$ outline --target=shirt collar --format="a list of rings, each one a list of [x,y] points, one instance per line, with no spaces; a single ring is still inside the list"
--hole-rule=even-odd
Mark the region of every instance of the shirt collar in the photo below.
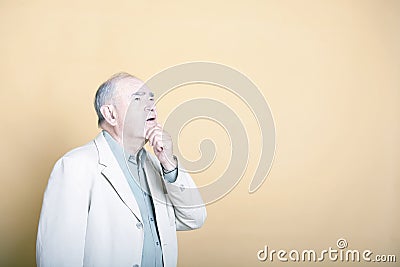
[[[129,162],[134,163],[132,164],[138,165],[138,162],[142,165],[145,159],[145,156],[146,152],[144,148],[141,148],[136,155],[130,155],[126,154],[126,156]]]
[[[116,156],[117,157],[121,159],[125,159],[131,163],[137,165],[138,161],[139,162],[141,166],[145,160],[146,156],[146,150],[142,147],[135,155],[131,155],[125,152],[124,148],[110,135],[107,131],[103,130],[103,134],[111,149]]]

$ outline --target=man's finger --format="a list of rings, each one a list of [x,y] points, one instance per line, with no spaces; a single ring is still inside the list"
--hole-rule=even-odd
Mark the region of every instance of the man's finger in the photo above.
[[[157,142],[162,141],[162,137],[159,135],[154,135],[150,140],[149,138],[150,145],[155,146]]]
[[[157,130],[153,130],[150,135],[149,135],[147,139],[149,140],[150,144],[152,144],[153,145],[155,137],[157,137],[158,136],[161,140],[162,136],[162,131],[159,129],[155,129]]]
[[[160,125],[157,125],[153,127],[148,129],[146,132],[146,139],[150,139],[150,135],[155,131],[157,130],[161,130],[162,132],[162,128],[160,127],[158,126]]]
[[[161,151],[163,150],[164,146],[164,145],[162,140],[155,140],[154,147],[156,147],[158,151],[162,152]]]

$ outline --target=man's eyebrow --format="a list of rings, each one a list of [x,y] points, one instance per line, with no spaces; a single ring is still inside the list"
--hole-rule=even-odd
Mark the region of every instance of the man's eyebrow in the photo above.
[[[131,95],[132,96],[137,95],[141,96],[147,94],[144,92],[136,92]]]
[[[146,92],[140,91],[138,92],[136,92],[131,95],[132,96],[137,95],[142,96],[146,94]],[[154,93],[153,92],[149,92],[149,96],[152,97],[154,97]]]

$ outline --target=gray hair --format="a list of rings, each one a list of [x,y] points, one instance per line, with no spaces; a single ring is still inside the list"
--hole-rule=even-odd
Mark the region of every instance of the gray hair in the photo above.
[[[136,77],[128,73],[124,72],[120,72],[120,73],[115,74],[110,78],[106,81],[100,85],[96,93],[94,101],[94,105],[98,118],[98,126],[102,125],[101,124],[105,119],[100,110],[100,108],[104,105],[111,103],[113,97],[116,89],[117,87],[117,83],[122,80],[128,78],[132,78],[137,79]]]

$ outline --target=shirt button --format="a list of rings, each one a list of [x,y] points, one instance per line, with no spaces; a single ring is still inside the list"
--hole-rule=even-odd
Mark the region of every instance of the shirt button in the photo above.
[[[136,226],[138,229],[142,229],[143,228],[143,224],[140,222],[139,221],[136,225]]]
[[[150,221],[154,221],[154,220],[151,216]]]
[[[156,243],[157,247],[159,244],[158,240]]]

